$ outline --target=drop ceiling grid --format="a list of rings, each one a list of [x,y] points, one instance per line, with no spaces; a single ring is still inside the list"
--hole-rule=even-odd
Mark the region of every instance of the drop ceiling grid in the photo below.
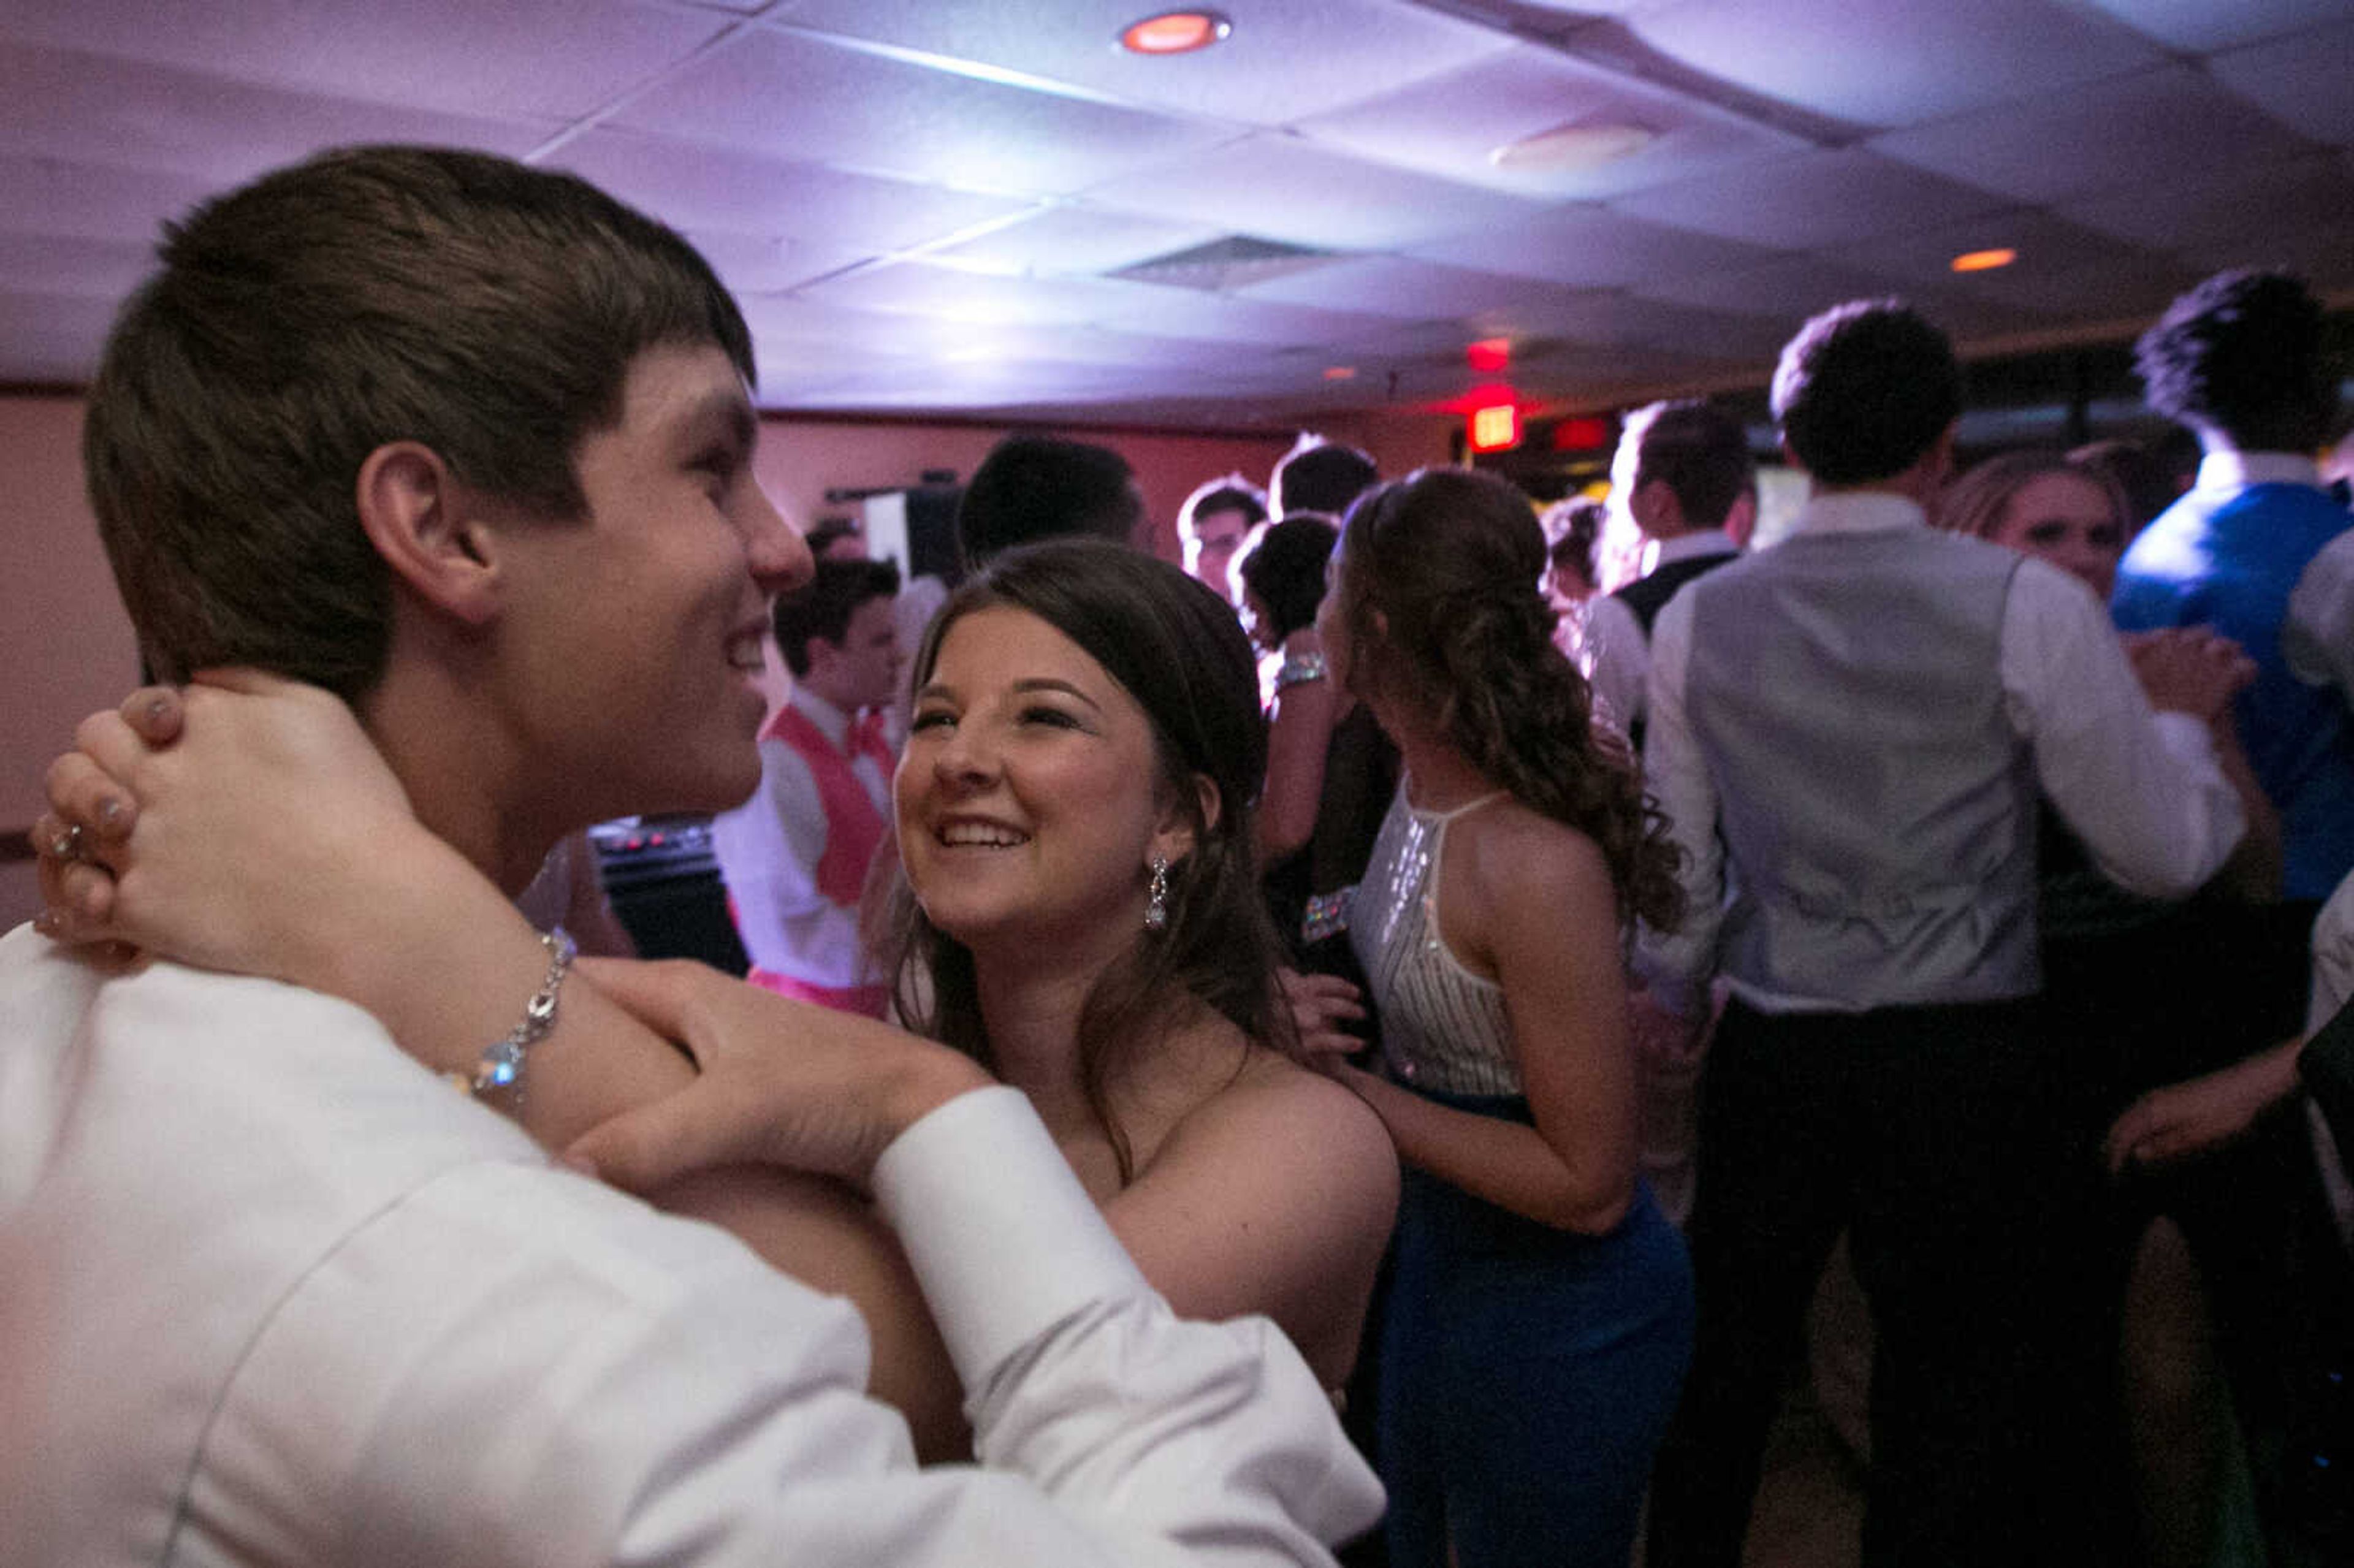
[[[1460,341],[1496,329],[1522,338],[1529,394],[1552,398],[1755,361],[1814,302],[1870,281],[1916,294],[1957,332],[1992,337],[2140,311],[2199,267],[2276,254],[2354,286],[2354,94],[2342,90],[2354,32],[2343,0],[1588,0],[1595,23],[1738,90],[1769,93],[1852,127],[1823,146],[1412,0],[1228,0],[1236,37],[1200,58],[1140,62],[1109,44],[1133,0],[801,0],[763,7],[704,0],[420,0],[415,5],[190,0],[163,29],[143,0],[81,0],[0,17],[0,380],[80,379],[158,223],[200,196],[334,142],[422,138],[521,154],[534,147],[680,226],[704,245],[778,350],[763,399],[1005,397],[1026,363],[1062,397],[1208,408],[1222,386],[1237,397],[1378,401],[1394,367],[1407,396],[1467,383]],[[1222,295],[1105,280],[1098,273],[1231,231],[1341,249],[1348,260]],[[1495,144],[1590,116],[1625,116],[1659,132],[1650,146],[1602,171],[1519,174],[1487,162]],[[2010,273],[1953,279],[1940,250],[2007,228],[2023,254]],[[974,299],[1020,321],[992,329],[941,320]],[[1041,92],[990,78],[1006,71],[1069,85]],[[1322,384],[1322,364],[1355,362],[1354,383]]]

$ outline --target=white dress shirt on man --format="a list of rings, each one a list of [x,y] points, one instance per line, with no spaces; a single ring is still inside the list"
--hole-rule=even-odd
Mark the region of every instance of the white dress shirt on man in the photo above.
[[[1630,734],[1646,716],[1648,685],[1651,661],[1650,641],[1634,610],[1616,594],[1596,596],[1586,604],[1585,645],[1591,666],[1587,675],[1596,698],[1596,710],[1623,734]],[[1740,546],[1720,530],[1706,528],[1660,542],[1651,573],[1684,560],[1740,554]]]
[[[1379,1514],[1380,1489],[1342,1437],[1313,1375],[1269,1322],[1180,1323],[1138,1275],[1020,1095],[989,1088],[951,1100],[903,1134],[875,1170],[875,1199],[905,1243],[966,1389],[981,1465],[917,1469],[903,1421],[864,1396],[869,1342],[854,1309],[779,1274],[719,1229],[671,1216],[554,1165],[521,1131],[405,1057],[369,1015],[287,985],[154,964],[111,979],[22,927],[0,946],[0,1563],[36,1568],[158,1564],[864,1564],[1310,1563]]]

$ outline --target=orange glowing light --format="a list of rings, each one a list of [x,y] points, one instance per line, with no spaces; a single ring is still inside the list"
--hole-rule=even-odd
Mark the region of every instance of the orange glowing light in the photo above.
[[[1173,11],[1141,19],[1122,31],[1119,41],[1130,52],[1152,56],[1181,54],[1205,48],[1225,38],[1233,28],[1230,19],[1214,11]]]
[[[1950,263],[1951,270],[1958,274],[1994,270],[2011,265],[2018,259],[2016,250],[2008,247],[1967,252],[1956,256]]]
[[[1507,403],[1477,408],[1470,412],[1469,425],[1469,443],[1472,450],[1479,452],[1500,451],[1517,446],[1521,439],[1520,412],[1515,405]]]
[[[1497,337],[1473,342],[1467,346],[1467,359],[1472,370],[1483,372],[1500,372],[1509,367],[1511,345],[1510,338]]]

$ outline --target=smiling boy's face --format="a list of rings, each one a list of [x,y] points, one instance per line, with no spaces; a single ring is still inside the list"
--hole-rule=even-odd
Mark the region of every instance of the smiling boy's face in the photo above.
[[[510,702],[534,766],[556,787],[588,795],[568,816],[716,810],[740,802],[758,782],[756,735],[764,715],[761,645],[772,597],[807,581],[813,567],[805,546],[763,493],[750,465],[758,428],[743,381],[723,350],[705,344],[654,346],[631,363],[619,422],[585,438],[576,456],[586,514],[575,522],[517,521],[502,526],[506,585],[499,630]]]

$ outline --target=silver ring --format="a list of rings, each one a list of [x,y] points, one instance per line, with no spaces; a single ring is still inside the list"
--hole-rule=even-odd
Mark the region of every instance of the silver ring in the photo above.
[[[82,860],[85,831],[81,823],[71,823],[52,837],[49,847],[52,857],[61,861],[72,862]]]

